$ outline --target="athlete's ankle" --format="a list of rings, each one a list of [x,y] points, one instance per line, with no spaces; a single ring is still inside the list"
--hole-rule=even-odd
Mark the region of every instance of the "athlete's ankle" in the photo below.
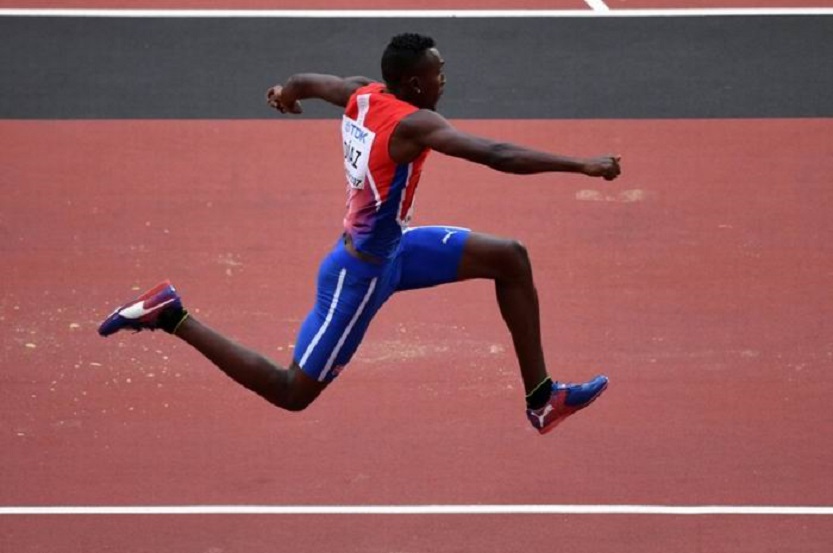
[[[177,331],[190,315],[187,310],[183,308],[172,308],[166,310],[159,315],[158,326],[164,331],[170,334],[175,335]]]
[[[545,405],[550,399],[552,391],[552,379],[548,376],[531,390],[526,396],[527,408],[534,410],[539,409]]]

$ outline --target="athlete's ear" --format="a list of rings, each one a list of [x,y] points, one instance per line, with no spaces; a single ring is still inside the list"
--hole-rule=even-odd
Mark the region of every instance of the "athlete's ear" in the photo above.
[[[417,93],[421,93],[421,85],[419,77],[415,76],[411,76],[407,81],[408,85]]]

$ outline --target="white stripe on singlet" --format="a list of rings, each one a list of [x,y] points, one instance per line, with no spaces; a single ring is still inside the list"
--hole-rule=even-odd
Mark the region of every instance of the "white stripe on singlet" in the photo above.
[[[382,201],[375,182],[373,178],[372,174],[368,168],[367,179],[375,198],[375,210],[377,211],[380,209]]]
[[[363,126],[370,106],[370,94],[364,94],[357,96],[358,111],[356,121],[359,126]],[[375,203],[375,207],[377,211],[381,206],[381,198],[378,189],[368,166],[368,169],[366,178],[374,195]]]
[[[298,364],[303,368],[306,362],[323,335],[326,331],[332,319],[333,315],[338,303],[339,298],[347,272],[344,268],[340,271],[338,281],[334,295],[324,322],[308,346],[301,359]]]
[[[373,278],[363,299],[359,307],[347,326],[332,352],[326,364],[324,369],[319,376],[319,381],[323,381],[330,371],[337,356],[358,319],[361,315],[365,308],[375,288],[378,278]]]
[[[404,219],[401,216],[402,208],[407,195],[408,185],[409,187],[413,169],[413,163],[409,163],[408,168],[405,185],[402,189],[398,207],[397,206],[396,219],[397,223],[403,228],[407,227],[407,220],[411,210],[409,207],[409,213],[406,213]]]
[[[357,102],[358,112],[357,116],[356,121],[359,126],[364,126],[364,121],[368,111],[369,111],[370,94],[364,94],[357,96]]]

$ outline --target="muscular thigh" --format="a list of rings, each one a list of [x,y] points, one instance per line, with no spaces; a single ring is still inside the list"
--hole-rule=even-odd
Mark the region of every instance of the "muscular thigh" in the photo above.
[[[435,286],[458,280],[458,272],[466,243],[470,233],[469,229],[447,226],[427,226],[412,228],[403,234],[399,255],[400,273],[396,291],[410,290]]]
[[[518,240],[503,238],[481,233],[472,232],[466,242],[462,258],[459,265],[458,280],[477,279],[483,278],[495,280],[514,277],[529,272],[529,259],[525,248]]]
[[[380,270],[349,255],[340,245],[323,261],[319,270],[315,304],[302,324],[296,344],[294,361],[308,377],[320,382],[331,382],[349,362],[359,345],[372,319],[380,305],[382,275]]]

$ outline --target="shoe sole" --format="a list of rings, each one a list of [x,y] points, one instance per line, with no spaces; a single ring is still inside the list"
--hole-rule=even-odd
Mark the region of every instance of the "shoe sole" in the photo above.
[[[604,392],[609,385],[609,381],[606,381],[605,383],[596,395],[592,399],[582,406],[577,408],[569,413],[557,419],[542,429],[538,430],[540,435],[545,435],[552,431],[561,423],[571,416],[593,404]]]
[[[173,297],[158,305],[148,312],[138,317],[124,317],[121,313],[141,303],[143,303],[161,292],[167,288],[172,286],[170,280],[165,280],[117,309],[100,324],[98,331],[99,335],[103,337],[108,337],[123,330],[129,329],[137,332],[140,331],[123,322],[128,320],[133,321],[140,321],[149,315],[155,314],[157,310],[178,300],[179,296],[174,292]]]

